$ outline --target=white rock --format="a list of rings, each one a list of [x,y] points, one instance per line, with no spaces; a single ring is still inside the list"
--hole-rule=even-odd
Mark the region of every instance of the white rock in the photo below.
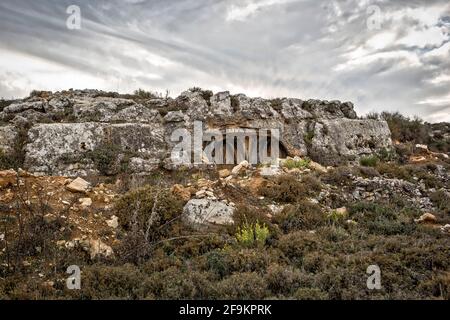
[[[183,219],[188,223],[196,225],[203,225],[212,224],[225,225],[233,223],[233,219],[234,207],[230,205],[230,206],[220,201],[207,199],[191,199],[185,206],[183,210]]]
[[[234,176],[238,175],[244,169],[249,168],[249,164],[248,161],[244,160],[233,168],[231,172]]]
[[[269,167],[262,167],[260,170],[260,175],[264,177],[273,176],[275,176],[281,174],[282,172],[281,168],[278,166],[273,165]]]
[[[268,207],[272,213],[272,214],[276,215],[280,213],[281,213],[284,208],[284,206],[283,205],[279,205],[272,204],[268,205]]]
[[[77,192],[84,193],[88,191],[90,187],[90,186],[89,182],[88,182],[83,179],[78,177],[66,186],[67,190],[71,191],[72,192]]]
[[[107,245],[100,240],[90,239],[86,240],[82,240],[80,243],[83,249],[89,253],[91,258],[92,259],[93,259],[98,256],[108,257],[112,255],[113,251],[111,247]]]
[[[318,163],[313,161],[310,161],[308,165],[310,169],[314,170],[321,173],[326,173],[328,172],[327,168],[326,168]]]
[[[107,220],[106,222],[108,226],[114,229],[116,229],[117,228],[119,224],[118,221],[118,217],[114,215],[113,215],[110,220]]]
[[[81,198],[79,199],[80,205],[81,207],[85,209],[86,208],[90,207],[92,204],[92,199],[90,198]]]
[[[419,149],[422,149],[428,151],[428,146],[426,145],[420,144],[416,144],[415,147]]]

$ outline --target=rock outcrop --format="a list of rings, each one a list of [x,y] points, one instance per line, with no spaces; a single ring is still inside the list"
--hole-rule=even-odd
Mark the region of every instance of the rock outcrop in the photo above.
[[[230,128],[261,129],[280,129],[280,144],[281,155],[306,156],[323,165],[332,165],[358,160],[359,157],[392,147],[389,129],[385,121],[358,119],[351,102],[292,99],[288,98],[271,100],[248,97],[242,94],[232,95],[227,92],[213,94],[208,91],[194,90],[186,91],[176,98],[155,98],[147,99],[130,95],[122,95],[94,90],[69,90],[55,93],[47,92],[34,93],[31,97],[17,101],[4,108],[0,113],[0,149],[5,154],[18,151],[14,146],[23,145],[24,168],[31,172],[42,174],[77,176],[96,174],[115,174],[124,169],[132,173],[149,173],[163,163],[171,169],[170,156],[175,142],[171,141],[171,136],[175,129],[185,128],[192,132],[195,121],[202,121],[204,130],[215,129],[223,133]],[[26,135],[17,134],[25,128],[29,131]],[[16,140],[26,138],[21,144]]]

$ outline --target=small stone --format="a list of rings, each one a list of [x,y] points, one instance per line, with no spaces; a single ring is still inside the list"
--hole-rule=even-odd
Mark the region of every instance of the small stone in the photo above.
[[[52,281],[45,281],[43,284],[43,286],[50,288],[53,288],[54,286],[54,282]]]
[[[225,178],[231,175],[231,171],[227,169],[221,169],[223,170],[219,170],[218,173],[220,178]]]
[[[323,173],[327,173],[328,171],[328,169],[316,162],[312,161],[310,161],[308,165],[309,168],[318,172]]]
[[[206,191],[205,190],[201,190],[195,193],[196,197],[200,198],[205,196],[206,195]]]
[[[106,222],[108,226],[114,229],[116,229],[117,228],[119,224],[118,221],[118,217],[114,215],[113,215],[110,220],[107,220]]]
[[[189,201],[191,197],[191,193],[189,189],[179,184],[174,184],[176,185],[172,186],[171,191],[173,194],[179,197],[184,201]]]
[[[57,217],[53,214],[49,214],[51,213],[44,215],[44,217],[43,218],[45,223],[51,223],[55,221],[56,221]]]
[[[339,214],[341,216],[346,217],[348,215],[348,211],[346,207],[340,207],[342,208],[338,208],[335,210],[337,214]]]
[[[12,170],[7,170],[3,171],[0,171],[0,189],[6,188],[10,186],[13,186],[17,181],[17,175],[16,171]]]
[[[248,161],[244,160],[232,169],[231,174],[235,176],[241,173],[241,171],[248,168],[249,166],[249,165]]]
[[[98,256],[108,257],[112,255],[113,251],[111,247],[107,245],[100,240],[92,239],[88,239],[90,240],[82,240],[80,243],[83,249],[89,253],[91,258],[92,259],[93,259]]]
[[[86,193],[89,189],[90,187],[90,183],[81,178],[78,177],[66,186],[67,190],[71,191],[72,192]]]
[[[437,219],[433,214],[429,213],[425,213],[417,219],[413,220],[417,223],[436,223],[437,221]]]
[[[276,176],[277,175],[281,174],[282,172],[281,168],[278,166],[271,166],[269,167],[262,167],[259,171],[260,175],[264,177]]]
[[[60,240],[56,242],[56,244],[58,247],[62,247],[61,248],[66,246],[66,241],[64,240]]]
[[[79,200],[81,208],[85,209],[91,206],[92,204],[92,199],[90,198],[80,198]]]

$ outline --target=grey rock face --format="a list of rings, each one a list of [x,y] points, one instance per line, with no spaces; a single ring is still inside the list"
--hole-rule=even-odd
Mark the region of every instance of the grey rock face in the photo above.
[[[334,165],[348,161],[354,161],[364,155],[371,155],[376,151],[384,148],[389,149],[392,145],[389,128],[386,122],[383,121],[371,120],[334,119],[332,120],[324,120],[315,124],[310,141],[311,145],[308,150],[311,157],[321,163],[327,165]]]
[[[7,153],[11,152],[14,144],[15,139],[17,135],[15,128],[12,126],[5,126],[1,127],[0,125],[0,151]]]
[[[62,158],[76,154],[81,154],[89,150],[94,150],[102,141],[104,125],[93,123],[72,123],[70,124],[43,124],[37,125],[31,128],[28,133],[30,142],[26,147],[26,153],[25,166],[32,172],[48,174],[51,173],[55,174],[72,173],[79,174],[86,174],[93,171],[93,165],[87,165],[83,168],[78,167],[75,161],[66,161]]]
[[[183,218],[187,223],[195,225],[215,224],[220,225],[225,225],[233,223],[233,219],[234,207],[228,205],[220,201],[215,200],[203,199],[191,199],[185,206],[183,210]]]
[[[32,127],[29,132],[29,142],[26,147],[26,154],[25,165],[30,171],[39,173],[67,175],[82,175],[98,173],[94,166],[97,156],[102,160],[105,155],[94,153],[99,150],[108,154],[109,149],[115,149],[116,154],[111,154],[111,164],[125,154],[132,155],[131,167],[135,170],[139,168],[146,172],[149,167],[148,161],[154,164],[156,160],[162,158],[165,151],[165,146],[163,142],[163,126],[133,123],[115,124],[91,123],[71,123],[69,124],[43,124]]]
[[[5,152],[10,152],[19,128],[30,128],[25,149],[25,169],[38,173],[66,175],[76,175],[95,174],[109,166],[111,174],[118,168],[126,167],[128,172],[147,173],[158,167],[161,163],[170,164],[170,153],[176,142],[171,141],[171,134],[178,129],[186,129],[192,134],[194,121],[203,121],[203,130],[216,129],[223,133],[229,128],[262,129],[279,129],[281,156],[309,156],[315,161],[325,165],[332,165],[348,161],[354,161],[364,155],[370,155],[379,150],[391,148],[390,132],[386,122],[374,120],[358,120],[350,102],[292,99],[294,98],[273,99],[251,98],[241,94],[232,96],[229,92],[212,93],[207,91],[195,90],[183,92],[178,98],[144,98],[92,90],[72,90],[55,93],[43,92],[10,104],[0,113],[0,119],[8,125],[0,125],[0,147]]]

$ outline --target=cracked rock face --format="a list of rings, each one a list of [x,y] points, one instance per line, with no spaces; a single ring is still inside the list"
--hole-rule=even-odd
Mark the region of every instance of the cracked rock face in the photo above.
[[[183,210],[183,219],[188,223],[194,225],[203,225],[208,224],[225,225],[233,223],[233,219],[234,207],[228,205],[222,202],[217,200],[203,199],[191,199],[185,206]]]
[[[216,129],[223,133],[230,128],[261,129],[280,129],[280,145],[285,155],[306,156],[323,165],[333,165],[357,160],[361,157],[392,147],[389,129],[385,121],[357,119],[352,102],[305,100],[291,98],[275,99],[250,98],[242,94],[232,95],[228,92],[215,93],[198,90],[183,92],[178,98],[146,98],[92,90],[70,90],[55,93],[47,92],[36,93],[25,99],[15,101],[0,111],[0,150],[6,154],[14,152],[19,130],[28,130],[23,150],[25,160],[24,169],[35,173],[72,176],[103,173],[108,166],[110,174],[126,168],[127,172],[147,174],[170,159],[170,153],[175,143],[170,138],[175,129],[185,128],[192,133],[194,121],[203,121],[203,129]]]

